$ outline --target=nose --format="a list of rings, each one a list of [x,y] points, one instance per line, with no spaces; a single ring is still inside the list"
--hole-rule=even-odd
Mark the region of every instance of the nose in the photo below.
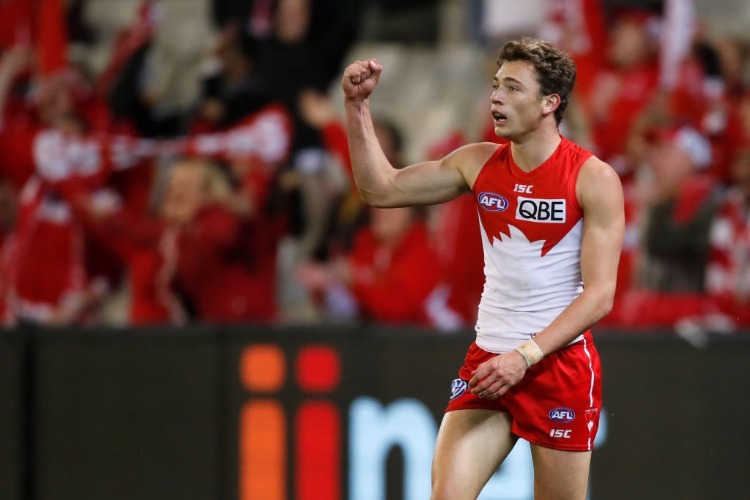
[[[502,103],[504,95],[504,94],[501,87],[497,87],[499,88],[493,88],[491,93],[490,98],[491,103]]]

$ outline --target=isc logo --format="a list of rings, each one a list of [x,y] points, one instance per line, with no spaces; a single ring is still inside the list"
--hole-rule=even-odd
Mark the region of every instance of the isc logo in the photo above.
[[[508,200],[504,197],[495,193],[489,192],[482,192],[477,196],[477,200],[480,206],[487,211],[498,212],[506,210],[508,206]]]
[[[536,199],[521,197],[519,195],[516,213],[516,219],[534,222],[557,223],[564,223],[566,219],[566,203],[564,199]]]
[[[550,433],[550,437],[557,438],[570,439],[572,430],[568,429],[567,430],[559,429],[551,429]]]

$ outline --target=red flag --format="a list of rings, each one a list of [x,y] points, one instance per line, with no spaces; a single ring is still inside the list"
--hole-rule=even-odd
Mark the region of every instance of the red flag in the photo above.
[[[6,0],[0,2],[0,47],[4,49],[17,45],[30,45],[32,37],[32,26],[34,15],[34,0]]]
[[[603,7],[601,0],[549,0],[545,22],[540,31],[540,37],[556,45],[570,54],[576,63],[577,67],[577,80],[576,87],[579,92],[585,94],[589,92],[596,72],[604,63],[607,40]]]
[[[38,0],[39,4],[36,14],[37,54],[37,69],[40,76],[51,76],[65,69],[68,62],[67,52],[68,48],[68,37],[63,0]]]

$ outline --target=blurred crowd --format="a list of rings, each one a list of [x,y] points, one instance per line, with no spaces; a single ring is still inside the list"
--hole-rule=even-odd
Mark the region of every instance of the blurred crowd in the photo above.
[[[198,99],[186,109],[166,112],[146,85],[152,43],[160,28],[159,0],[141,0],[135,20],[119,33],[103,70],[96,73],[70,57],[70,44],[95,44],[96,27],[86,21],[84,0],[1,0],[0,15],[0,314],[6,326],[23,325],[238,323],[372,323],[425,326],[442,332],[471,330],[483,287],[483,260],[476,208],[468,194],[441,206],[382,210],[364,207],[354,186],[340,107],[331,98],[347,56],[357,42],[364,16],[373,9],[430,8],[432,1],[405,2],[334,0],[209,0],[214,35],[206,44]],[[627,228],[615,308],[604,324],[628,329],[688,325],[725,330],[750,327],[750,41],[709,33],[698,20],[692,0],[610,3],[599,0],[547,0],[544,25],[536,33],[570,52],[578,64],[578,84],[561,131],[612,165],[620,174],[626,193]],[[494,141],[488,100],[492,69],[487,75],[487,106],[476,119],[480,131],[449,130],[422,154],[436,160],[467,141]],[[404,166],[405,133],[393,121],[381,116],[375,126],[385,154],[396,167]],[[476,49],[492,54],[503,36],[491,30],[492,2],[477,2]]]

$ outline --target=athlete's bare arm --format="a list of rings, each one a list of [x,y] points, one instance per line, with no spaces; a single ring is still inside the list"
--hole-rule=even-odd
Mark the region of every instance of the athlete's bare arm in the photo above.
[[[583,210],[583,233],[581,247],[581,271],[584,290],[549,326],[535,336],[534,340],[545,355],[549,354],[565,346],[605,316],[611,309],[614,297],[617,271],[624,232],[624,199],[619,177],[611,167],[593,156],[585,163],[580,172],[576,187],[577,195]],[[492,399],[499,397],[522,378],[528,368],[526,362],[518,352],[512,351],[491,359],[477,369],[470,384],[474,393],[482,393]]]
[[[579,175],[576,190],[583,212],[583,232],[581,248],[581,271],[584,290],[580,296],[572,302],[550,326],[534,338],[537,343],[546,355],[563,347],[608,314],[612,307],[615,293],[618,266],[623,240],[625,223],[624,210],[624,197],[619,177],[611,167],[597,158],[593,157],[585,163]]]
[[[377,86],[383,67],[374,60],[352,62],[345,70],[342,80],[345,101],[347,134],[355,181],[363,199],[369,205],[381,207],[434,204],[452,199],[469,190],[482,166],[498,146],[490,143],[471,144],[458,149],[440,160],[421,162],[402,169],[395,169],[387,160],[376,138],[370,110],[369,96]]]

